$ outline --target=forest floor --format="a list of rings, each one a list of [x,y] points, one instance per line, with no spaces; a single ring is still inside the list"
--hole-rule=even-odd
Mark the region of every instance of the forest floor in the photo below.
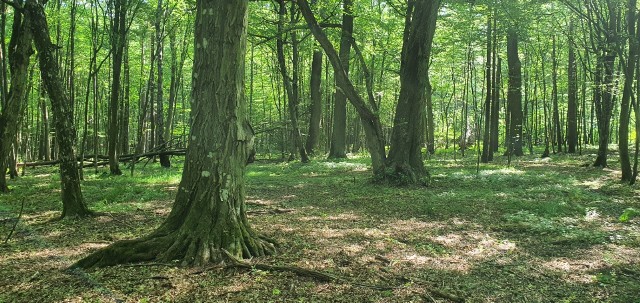
[[[174,157],[175,168],[161,169],[153,163],[136,171],[136,176],[110,177],[103,168],[97,173],[87,169],[83,190],[90,207],[107,215],[91,219],[51,221],[60,215],[59,180],[56,167],[28,170],[26,176],[10,182],[13,193],[0,196],[0,242],[6,238],[24,200],[24,213],[8,243],[0,245],[0,302],[434,302],[450,302],[442,295],[449,294],[474,302],[640,302],[640,219],[630,209],[640,210],[640,187],[618,183],[616,156],[611,157],[613,170],[581,166],[596,158],[591,152],[582,156],[557,155],[544,159],[528,156],[513,160],[509,166],[504,156],[476,171],[475,154],[455,161],[451,153],[437,155],[426,161],[432,177],[429,187],[398,188],[371,184],[366,158],[354,158],[341,162],[316,160],[309,164],[256,162],[248,167],[247,177],[249,216],[253,227],[279,243],[278,255],[247,261],[253,263],[299,267],[328,273],[342,278],[329,282],[298,276],[294,272],[219,267],[185,268],[163,264],[140,264],[85,271],[67,269],[71,264],[89,253],[114,241],[142,236],[157,227],[169,212],[180,176],[182,161]]]

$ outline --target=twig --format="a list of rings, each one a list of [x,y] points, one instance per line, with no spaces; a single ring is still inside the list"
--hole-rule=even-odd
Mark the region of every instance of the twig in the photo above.
[[[3,244],[6,245],[10,239],[14,232],[20,219],[21,219],[23,213],[25,202],[25,198],[23,198],[21,203],[21,207],[17,218],[16,219],[12,228],[5,240]]]

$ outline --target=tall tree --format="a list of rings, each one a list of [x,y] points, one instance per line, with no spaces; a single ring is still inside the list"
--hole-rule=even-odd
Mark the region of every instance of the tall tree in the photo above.
[[[492,91],[493,93],[492,84],[492,56],[493,52],[492,41],[492,22],[491,13],[489,13],[487,17],[486,49],[485,66],[485,91],[484,114],[483,145],[481,160],[484,164],[493,160],[493,151],[491,147],[491,117]]]
[[[155,125],[155,136],[156,148],[160,151],[166,150],[167,138],[165,138],[166,133],[164,129],[164,88],[163,90],[164,76],[163,68],[164,60],[164,29],[165,9],[162,0],[158,0],[154,26],[155,30],[156,54],[157,73],[156,84],[156,102]],[[162,153],[159,156],[161,166],[167,168],[171,166],[170,163],[169,155]]]
[[[366,141],[367,147],[370,153],[374,177],[384,179],[385,177],[385,165],[386,157],[384,136],[378,112],[378,106],[374,99],[372,94],[368,94],[367,100],[363,99],[358,93],[350,80],[346,71],[335,48],[326,35],[317,21],[306,0],[297,0],[298,5],[303,16],[315,38],[324,51],[334,70],[334,74],[337,87],[342,91],[354,107],[362,123]]]
[[[507,102],[508,102],[509,124],[507,153],[510,155],[519,156],[523,156],[522,141],[523,117],[522,108],[522,78],[521,63],[519,58],[518,45],[518,32],[514,29],[509,29],[507,36],[507,53],[509,76]]]
[[[567,74],[568,94],[567,117],[567,153],[575,153],[578,142],[578,90],[577,69],[577,65],[574,35],[575,35],[575,31],[573,22],[570,22],[569,28],[568,47],[568,63]]]
[[[564,141],[560,119],[558,99],[558,69],[557,48],[556,37],[554,34],[552,41],[552,96],[553,134],[552,138],[554,138],[553,143],[557,148],[557,152],[562,152],[563,143]]]
[[[280,33],[276,39],[278,64],[283,81],[288,101],[287,106],[289,114],[289,119],[291,126],[291,150],[289,160],[293,160],[296,154],[299,154],[302,162],[309,162],[308,156],[304,147],[298,121],[298,117],[299,113],[298,109],[299,103],[299,44],[297,34],[293,30],[290,35],[292,50],[292,76],[290,77],[288,72],[284,50],[284,24],[287,10],[286,6],[287,4],[285,0],[279,0],[278,21],[278,32]],[[290,15],[292,25],[295,21],[295,5],[292,1]]]
[[[37,50],[42,79],[52,105],[54,123],[58,141],[63,209],[61,217],[85,217],[93,214],[87,207],[83,198],[80,186],[80,181],[78,169],[78,164],[75,154],[76,133],[73,120],[68,118],[72,116],[71,104],[67,93],[64,89],[62,80],[60,76],[60,69],[54,55],[56,47],[51,41],[49,34],[49,29],[43,6],[35,0],[27,0],[24,6],[26,17],[30,20],[34,43]]]
[[[346,106],[347,98],[342,90],[336,89],[334,97],[333,118],[333,129],[331,135],[329,158],[346,158],[346,120],[347,122]],[[342,70],[334,70],[334,73],[341,73],[344,71],[346,78],[349,74],[349,60],[351,51],[352,37],[354,27],[353,0],[343,0],[342,30],[341,34],[339,54]],[[339,75],[334,75],[336,82],[336,87],[340,87],[338,83]]]
[[[619,150],[621,169],[622,173],[621,180],[625,182],[632,182],[633,174],[629,151],[629,129],[631,106],[631,97],[633,93],[634,72],[638,54],[638,38],[636,32],[636,22],[637,0],[628,0],[627,4],[626,23],[628,46],[628,54],[625,69],[625,78],[621,103],[619,121]]]
[[[193,121],[182,179],[170,215],[160,227],[149,235],[138,239],[117,242],[82,259],[73,265],[86,268],[152,260],[169,261],[178,260],[187,265],[200,265],[219,262],[226,258],[225,254],[247,258],[264,255],[274,251],[273,245],[262,239],[249,226],[246,215],[244,185],[244,170],[251,146],[253,133],[248,123],[246,104],[244,97],[244,60],[246,44],[247,11],[248,1],[198,0],[196,4],[195,49],[193,76]]]
[[[317,144],[320,133],[320,125],[322,113],[322,105],[321,86],[323,53],[319,50],[314,50],[313,53],[310,81],[310,86],[311,102],[308,135],[305,148],[309,154],[314,154],[314,149]]]
[[[400,78],[400,92],[395,114],[391,144],[386,166],[395,174],[399,174],[411,183],[418,183],[427,172],[424,167],[421,150],[423,143],[423,132],[424,128],[426,100],[431,92],[428,74],[432,44],[436,25],[436,20],[440,4],[440,0],[417,0],[408,2],[401,57]]]
[[[11,85],[7,100],[2,108],[2,112],[0,116],[0,191],[4,192],[8,192],[6,177],[7,164],[18,130],[18,122],[22,113],[21,108],[27,92],[28,69],[31,55],[33,54],[32,43],[32,37],[29,19],[24,17],[20,12],[15,12],[13,18],[12,33],[9,45],[9,66],[11,78]]]
[[[119,133],[120,129],[119,122],[121,79],[124,48],[126,37],[126,20],[128,4],[126,0],[113,0],[113,11],[111,25],[111,37],[112,69],[112,77],[109,104],[108,150],[110,174],[115,175],[123,174],[119,167],[118,151]]]

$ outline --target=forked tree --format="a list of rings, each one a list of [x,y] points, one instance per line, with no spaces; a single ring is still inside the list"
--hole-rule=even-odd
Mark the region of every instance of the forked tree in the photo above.
[[[252,143],[253,133],[247,121],[247,110],[244,98],[244,60],[246,44],[247,11],[248,1],[198,0],[196,4],[195,48],[192,97],[193,101],[192,116],[193,120],[183,173],[178,192],[170,214],[164,223],[152,233],[142,238],[117,242],[78,261],[74,266],[86,268],[152,260],[167,261],[179,260],[185,265],[199,265],[222,261],[227,252],[236,257],[248,258],[268,254],[274,251],[273,245],[259,236],[248,224],[245,208],[244,173]]]

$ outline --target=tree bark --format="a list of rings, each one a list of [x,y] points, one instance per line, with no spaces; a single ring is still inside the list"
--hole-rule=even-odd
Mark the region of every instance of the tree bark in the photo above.
[[[519,58],[518,45],[518,34],[516,29],[510,29],[507,35],[507,51],[509,75],[508,103],[509,123],[508,127],[509,129],[508,134],[509,134],[507,150],[508,155],[519,156],[523,156],[522,141],[523,118],[522,107],[522,76],[521,63]]]
[[[156,87],[156,97],[155,128],[156,144],[157,150],[163,151],[167,149],[167,141],[165,137],[164,122],[164,92],[163,88],[164,78],[163,68],[164,58],[164,35],[163,20],[165,16],[165,11],[162,0],[159,0],[157,4],[155,25],[156,57],[157,70]],[[164,154],[160,154],[159,158],[161,166],[167,168],[171,167],[169,155]]]
[[[421,150],[423,143],[423,135],[426,100],[431,92],[428,75],[432,43],[436,25],[436,19],[440,4],[440,0],[422,0],[420,1],[410,1],[408,5],[403,47],[401,58],[400,87],[400,92],[396,110],[389,154],[386,166],[396,180],[413,184],[424,182],[423,177],[428,174],[424,166]]]
[[[323,55],[320,50],[314,50],[313,55],[310,81],[311,103],[310,110],[309,129],[306,144],[306,151],[313,156],[320,134],[320,125],[322,114],[321,77],[322,79],[322,61]]]
[[[81,192],[78,165],[75,154],[76,132],[73,123],[73,119],[69,119],[72,111],[68,96],[63,87],[59,66],[54,56],[55,47],[50,40],[48,25],[43,6],[35,0],[27,0],[24,7],[31,26],[33,37],[38,54],[41,76],[50,99],[53,111],[53,118],[57,136],[59,151],[61,182],[61,188],[63,207],[62,218],[69,217],[85,217],[93,214],[86,205]]]
[[[374,99],[373,101],[370,97],[367,103],[357,92],[353,84],[350,80],[337,52],[319,25],[312,12],[306,0],[297,0],[300,10],[308,25],[312,33],[324,51],[335,72],[336,82],[338,88],[348,99],[357,111],[363,125],[367,145],[371,158],[374,177],[384,178],[386,156],[384,138],[380,121],[377,113],[378,109]]]
[[[198,0],[196,4],[195,51],[193,77],[193,123],[181,183],[169,217],[157,230],[142,238],[117,242],[78,261],[74,266],[84,268],[106,266],[125,263],[155,260],[164,262],[178,260],[185,265],[201,265],[220,262],[225,259],[227,251],[231,256],[248,258],[265,255],[274,252],[273,245],[259,237],[248,224],[245,205],[244,176],[246,161],[252,142],[253,132],[248,123],[243,83],[248,1]]]
[[[329,159],[346,158],[346,123],[347,119],[346,108],[346,97],[344,92],[337,88],[334,95],[333,120],[333,127],[330,145]],[[342,73],[343,70],[347,78],[349,74],[349,62],[353,30],[354,26],[353,4],[353,0],[343,0],[343,6],[342,27],[339,54],[340,61],[343,69],[336,72],[334,68],[334,73]],[[336,80],[336,87],[339,87],[338,81],[339,77],[337,74],[333,76]]]
[[[484,114],[483,146],[481,158],[481,163],[487,163],[493,160],[493,151],[491,147],[491,115],[492,93],[493,92],[492,85],[492,19],[490,14],[487,18],[486,46],[485,69],[485,91]]]
[[[568,96],[567,119],[567,153],[575,153],[578,142],[578,94],[577,65],[574,40],[574,26],[572,21],[569,26],[568,57]]]
[[[113,3],[113,19],[111,24],[111,28],[112,76],[111,88],[109,106],[108,148],[110,166],[110,173],[113,175],[121,175],[122,173],[119,167],[118,154],[119,131],[120,131],[119,123],[120,99],[121,79],[124,45],[126,37],[126,25],[127,5],[125,0],[115,0]]]
[[[619,152],[622,176],[620,181],[627,182],[632,181],[633,175],[629,150],[629,130],[631,106],[631,98],[633,91],[633,87],[635,68],[635,64],[637,60],[638,52],[638,44],[635,26],[636,26],[636,9],[637,0],[629,0],[627,4],[628,6],[626,19],[627,23],[628,45],[628,56],[625,68],[625,78],[619,118]]]
[[[11,85],[7,100],[2,108],[2,112],[0,116],[0,191],[4,192],[8,192],[6,177],[6,172],[12,147],[16,139],[20,117],[22,113],[21,109],[27,93],[28,69],[31,55],[33,54],[32,43],[32,37],[29,19],[23,17],[21,13],[14,12],[14,18],[11,39],[9,43],[9,66],[11,78]]]
[[[553,132],[553,144],[557,146],[557,152],[561,153],[564,141],[560,119],[558,93],[558,86],[557,82],[558,76],[558,64],[557,55],[556,38],[557,37],[553,36],[552,55],[552,98]]]

